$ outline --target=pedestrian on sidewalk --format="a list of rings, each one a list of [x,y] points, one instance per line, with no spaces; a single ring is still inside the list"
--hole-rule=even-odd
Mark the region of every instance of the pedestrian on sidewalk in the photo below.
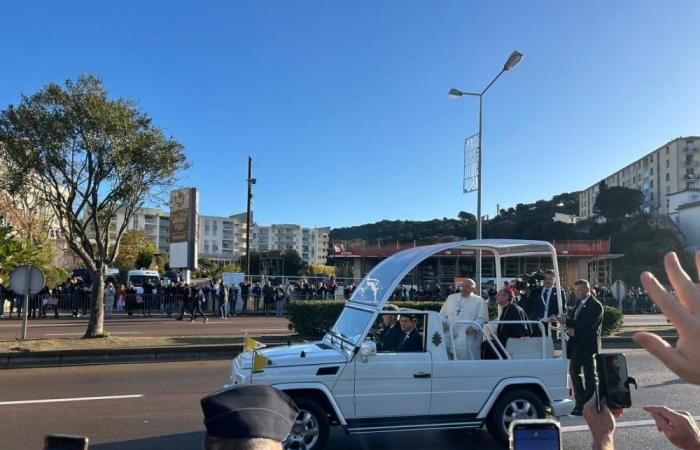
[[[126,310],[129,317],[133,316],[133,310],[136,303],[136,291],[131,281],[128,285],[126,292]]]
[[[219,317],[223,319],[227,319],[229,312],[229,292],[222,279],[221,281],[220,279],[218,292],[219,294]]]
[[[109,319],[112,317],[112,313],[115,301],[115,297],[116,291],[112,283],[113,282],[109,282],[106,287],[104,293],[104,303],[105,317]]]
[[[205,301],[204,289],[200,286],[194,290],[194,297],[192,301],[192,316],[190,322],[195,322],[198,313],[203,317],[203,323],[207,323],[208,319],[202,309],[202,305]]]
[[[175,320],[183,320],[185,309],[189,309],[191,314],[189,293],[190,291],[189,287],[181,280],[176,290],[176,294],[177,300],[178,305],[179,315]]]
[[[286,295],[285,290],[281,284],[276,287],[275,293],[276,311],[275,316],[279,317],[283,316],[285,299]]]
[[[126,300],[126,294],[127,296],[126,288],[124,284],[120,284],[119,289],[117,291],[117,299],[116,306],[117,312],[122,312],[125,310]]]

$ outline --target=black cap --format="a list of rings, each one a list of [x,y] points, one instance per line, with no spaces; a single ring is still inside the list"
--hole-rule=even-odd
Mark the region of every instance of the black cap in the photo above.
[[[272,387],[259,385],[243,385],[210,394],[201,400],[205,426],[210,436],[221,438],[265,438],[282,442],[290,432],[298,414],[298,410],[292,399],[286,394]]]

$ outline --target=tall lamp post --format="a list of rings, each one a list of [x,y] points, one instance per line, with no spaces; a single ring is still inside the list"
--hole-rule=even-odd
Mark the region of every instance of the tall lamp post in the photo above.
[[[523,54],[516,50],[511,54],[501,70],[485,88],[480,92],[465,92],[455,88],[449,90],[448,95],[453,98],[458,98],[464,96],[474,96],[479,98],[479,132],[477,168],[477,226],[476,239],[482,239],[482,216],[481,212],[482,194],[482,143],[483,141],[482,128],[483,96],[503,73],[513,68],[522,60]],[[476,291],[477,295],[481,295],[481,285],[482,269],[481,250],[477,250],[476,257]]]

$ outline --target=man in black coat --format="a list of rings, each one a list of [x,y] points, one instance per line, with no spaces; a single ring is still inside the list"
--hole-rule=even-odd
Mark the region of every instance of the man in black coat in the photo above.
[[[387,352],[395,352],[398,348],[403,337],[400,324],[398,320],[398,315],[392,314],[382,314],[383,327],[381,332],[379,335],[378,351]],[[384,308],[385,311],[399,311],[398,307],[394,305],[386,305]]]
[[[423,352],[423,336],[418,331],[416,327],[416,318],[411,315],[401,315],[399,323],[402,331],[400,343],[398,349],[395,351],[402,352]]]
[[[603,305],[591,294],[589,282],[583,279],[575,282],[575,294],[577,301],[575,310],[568,318],[566,314],[559,315],[558,321],[567,327],[567,334],[569,338],[567,345],[567,353],[570,360],[569,371],[574,389],[576,406],[571,415],[581,415],[583,405],[594,395],[594,384],[593,355],[599,352],[601,331],[603,316]],[[584,382],[581,378],[582,368],[584,375]]]
[[[503,287],[496,295],[496,301],[502,310],[499,321],[520,321],[525,322],[529,320],[524,310],[518,304],[514,303],[514,291],[509,287]],[[506,348],[508,339],[513,338],[517,339],[532,335],[530,325],[526,323],[520,324],[499,324],[496,333],[501,344]],[[494,353],[493,348],[487,344],[483,346],[484,350],[484,359],[498,359],[498,355]],[[494,344],[497,350],[501,353],[501,357],[505,357],[499,346]]]
[[[554,286],[556,277],[553,270],[545,270],[544,275],[543,286],[533,290],[526,301],[522,301],[520,305],[525,311],[530,320],[543,322],[545,334],[549,335],[549,319],[552,315],[557,316],[561,313],[565,312],[565,295],[563,291],[558,292]],[[540,336],[541,332],[539,326],[533,325],[533,336]],[[561,311],[559,308],[561,304]]]

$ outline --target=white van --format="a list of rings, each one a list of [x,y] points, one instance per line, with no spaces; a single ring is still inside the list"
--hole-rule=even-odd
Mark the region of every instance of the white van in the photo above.
[[[132,283],[138,295],[143,294],[143,289],[142,285],[149,279],[155,286],[160,286],[160,276],[157,271],[149,270],[142,270],[132,270],[128,271],[127,278],[127,284]]]

